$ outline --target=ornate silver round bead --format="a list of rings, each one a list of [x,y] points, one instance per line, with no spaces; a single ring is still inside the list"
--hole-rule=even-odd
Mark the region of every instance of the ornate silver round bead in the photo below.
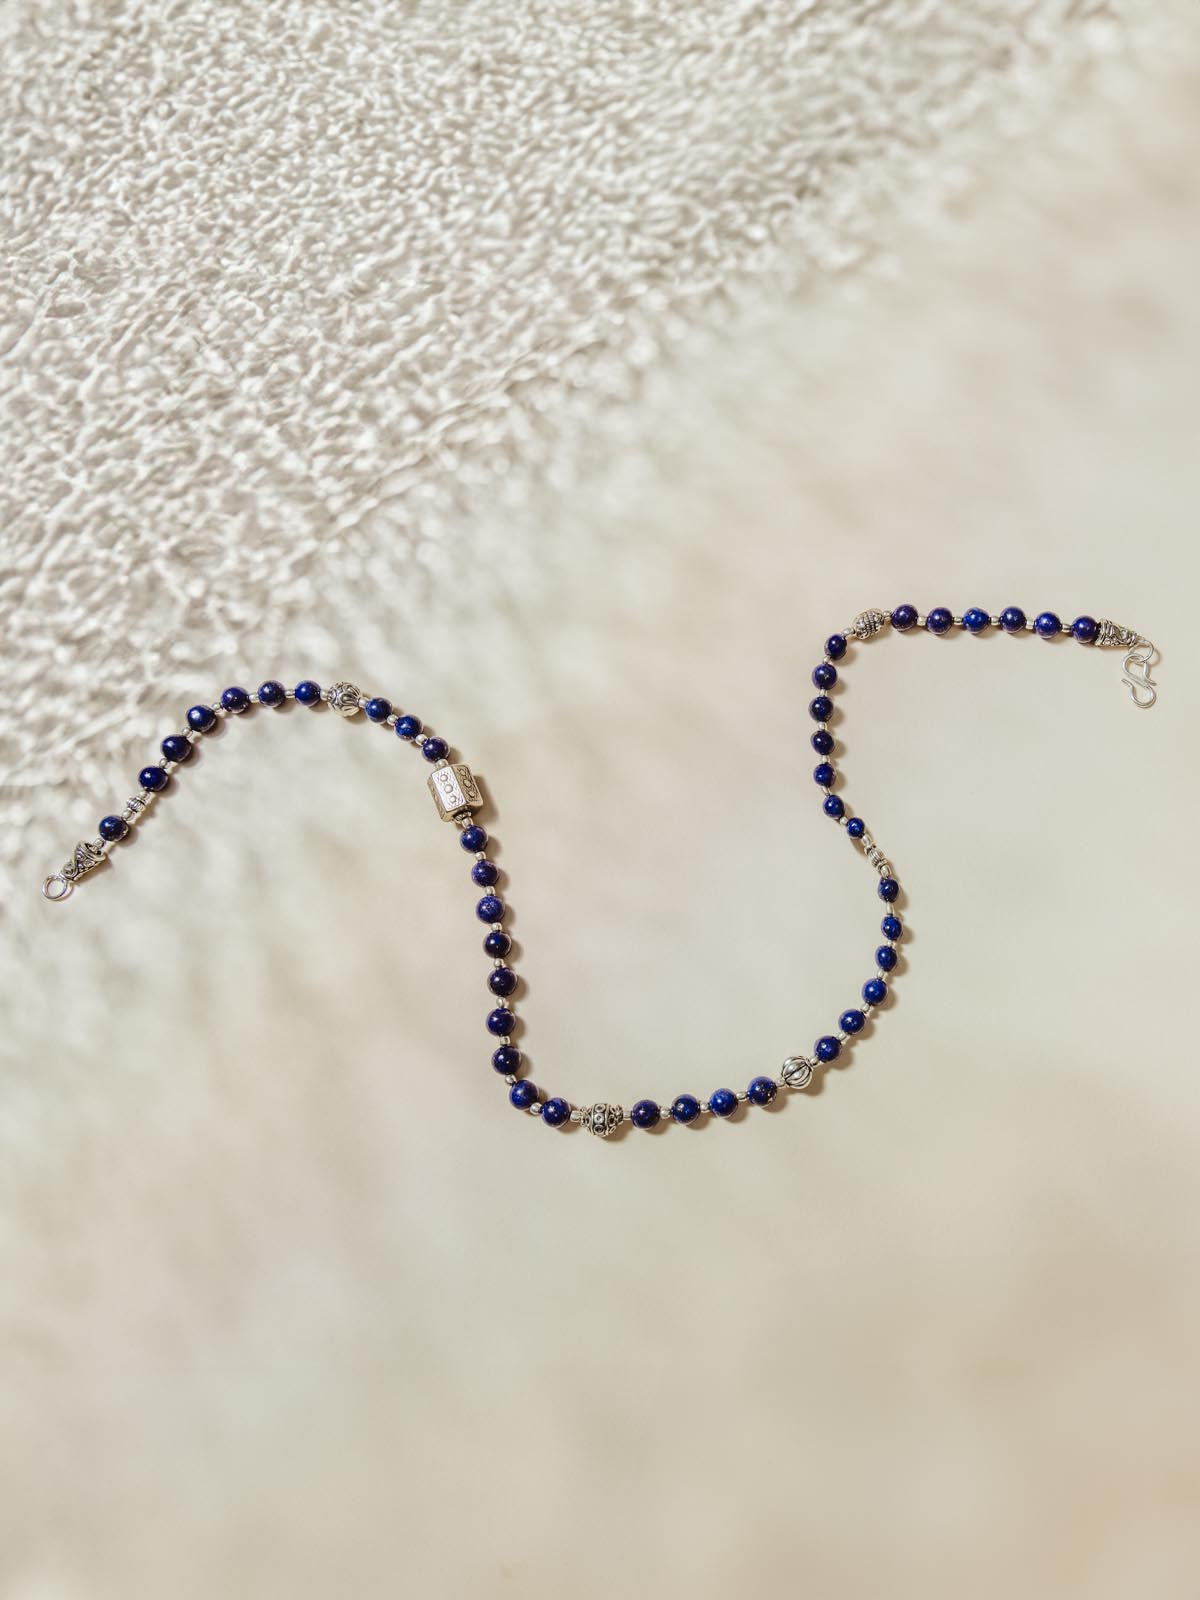
[[[362,698],[360,690],[352,684],[342,681],[331,686],[327,692],[327,700],[332,709],[344,717],[352,717],[360,711]]]
[[[619,1105],[612,1105],[604,1103],[599,1103],[584,1109],[583,1114],[584,1121],[590,1132],[598,1137],[607,1138],[624,1120],[624,1109]]]
[[[781,1070],[782,1081],[790,1088],[803,1089],[812,1081],[815,1064],[808,1058],[801,1056],[794,1056],[785,1061]]]

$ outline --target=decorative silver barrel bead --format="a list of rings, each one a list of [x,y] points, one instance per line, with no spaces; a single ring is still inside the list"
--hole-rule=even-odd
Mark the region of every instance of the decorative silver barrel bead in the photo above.
[[[604,1103],[599,1103],[582,1109],[582,1118],[591,1133],[601,1138],[606,1138],[624,1121],[625,1115],[623,1108],[619,1105],[612,1105]]]
[[[855,637],[861,640],[869,639],[882,630],[886,624],[885,614],[876,609],[869,609],[856,616],[848,631]]]
[[[1135,631],[1107,619],[1099,619],[1097,623],[1097,632],[1094,643],[1097,647],[1118,648],[1129,650],[1141,643],[1141,636]]]
[[[354,685],[348,682],[341,681],[330,686],[326,693],[327,702],[335,712],[344,717],[351,717],[357,714],[361,708],[362,698],[361,691]]]
[[[801,1056],[794,1056],[785,1061],[781,1070],[781,1077],[784,1084],[793,1089],[803,1089],[811,1083],[816,1064],[808,1058]]]
[[[442,760],[435,765],[428,780],[428,786],[443,820],[451,820],[465,813],[479,809],[484,802],[477,783],[468,766],[462,763],[452,763]]]

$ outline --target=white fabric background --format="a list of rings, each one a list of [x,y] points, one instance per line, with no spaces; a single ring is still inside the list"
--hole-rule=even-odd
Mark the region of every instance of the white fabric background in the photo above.
[[[0,1085],[0,1593],[15,1598],[510,1594],[1190,1596],[1197,1586],[1197,1096],[1188,1021],[1195,689],[1198,53],[1193,27],[1077,6],[634,5],[9,5],[2,10],[8,107],[3,509],[5,1069]],[[1145,718],[1128,708],[1113,658],[1008,641],[891,640],[861,655],[845,688],[847,785],[909,885],[912,940],[889,1012],[824,1090],[743,1125],[609,1145],[520,1123],[486,1068],[480,960],[463,866],[406,755],[373,730],[293,713],[227,729],[114,865],[55,911],[35,886],[115,800],[185,705],[231,681],[348,675],[428,717],[486,778],[517,915],[533,1076],[578,1101],[739,1083],[821,1032],[865,976],[878,910],[866,874],[816,812],[802,708],[819,639],[863,605],[904,600],[1105,611],[1161,639],[1163,703]]]

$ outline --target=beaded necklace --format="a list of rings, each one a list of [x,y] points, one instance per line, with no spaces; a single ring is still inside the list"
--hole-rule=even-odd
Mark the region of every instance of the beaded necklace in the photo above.
[[[490,1062],[508,1086],[510,1104],[552,1127],[578,1123],[603,1139],[627,1122],[646,1131],[668,1122],[689,1126],[704,1117],[729,1118],[743,1103],[768,1107],[781,1089],[803,1090],[820,1068],[837,1060],[887,999],[903,926],[897,912],[901,884],[861,818],[851,814],[835,788],[833,717],[839,666],[852,642],[865,642],[890,627],[900,633],[923,630],[938,637],[958,630],[978,636],[997,628],[1009,634],[1031,633],[1048,642],[1069,636],[1085,646],[1124,650],[1124,678],[1136,706],[1149,709],[1158,696],[1149,669],[1158,656],[1153,644],[1114,622],[1081,616],[1067,627],[1050,611],[1029,620],[1020,608],[1010,607],[997,615],[972,607],[960,616],[941,606],[923,614],[907,603],[887,612],[864,610],[845,631],[830,636],[811,678],[817,692],[807,708],[816,728],[810,739],[819,760],[812,777],[822,794],[822,811],[843,830],[877,874],[877,894],[884,907],[874,972],[861,987],[861,1002],[840,1013],[837,1029],[816,1039],[812,1055],[788,1056],[777,1075],[756,1075],[744,1090],[719,1087],[706,1098],[680,1093],[668,1104],[641,1098],[629,1109],[603,1102],[577,1108],[560,1096],[546,1096],[522,1073],[523,1056],[513,1039],[518,1023],[511,1002],[520,981],[508,961],[513,942],[505,928],[506,905],[496,892],[500,871],[488,855],[489,835],[472,816],[485,802],[469,766],[453,760],[446,740],[430,732],[415,715],[398,713],[386,698],[364,696],[354,685],[342,681],[325,688],[308,679],[289,689],[273,679],[262,684],[254,696],[241,687],[228,687],[215,704],[196,704],[186,713],[187,730],[164,738],[159,759],[138,773],[140,790],[120,811],[102,818],[96,839],[77,843],[71,860],[43,881],[42,894],[54,903],[68,898],[76,883],[103,863],[190,758],[195,744],[224,718],[241,716],[255,706],[272,709],[292,700],[307,706],[326,705],[345,718],[363,712],[368,721],[389,729],[432,765],[427,783],[440,816],[458,826],[460,847],[473,857],[469,878],[481,893],[474,912],[486,929],[482,947],[492,962],[486,984],[494,1004],[484,1023],[495,1044]]]

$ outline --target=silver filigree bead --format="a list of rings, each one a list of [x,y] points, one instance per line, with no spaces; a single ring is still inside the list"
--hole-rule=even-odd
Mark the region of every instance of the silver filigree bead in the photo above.
[[[326,692],[327,702],[335,712],[344,717],[351,717],[358,713],[361,708],[362,698],[361,691],[349,682],[341,681],[332,685]]]
[[[883,613],[876,609],[869,609],[856,616],[850,627],[849,632],[855,637],[861,640],[869,639],[882,630],[887,622]]]
[[[1140,643],[1140,636],[1135,631],[1107,619],[1099,619],[1097,623],[1097,632],[1094,642],[1095,646],[1105,648],[1119,648],[1129,651]]]
[[[794,1089],[803,1089],[812,1082],[816,1063],[808,1058],[801,1056],[794,1056],[784,1061],[781,1073],[781,1080],[788,1087]]]
[[[612,1105],[605,1103],[598,1103],[582,1109],[582,1119],[590,1132],[598,1137],[606,1138],[624,1121],[625,1115],[623,1108],[619,1105]]]

